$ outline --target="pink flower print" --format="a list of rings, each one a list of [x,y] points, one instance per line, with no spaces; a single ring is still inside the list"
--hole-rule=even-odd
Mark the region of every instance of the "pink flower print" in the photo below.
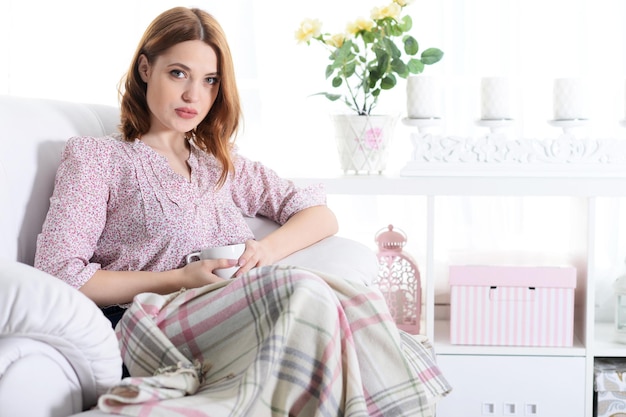
[[[373,128],[366,130],[363,139],[356,138],[357,141],[361,142],[368,148],[374,150],[378,150],[383,142],[383,136],[382,138],[383,129],[376,127],[378,128]]]

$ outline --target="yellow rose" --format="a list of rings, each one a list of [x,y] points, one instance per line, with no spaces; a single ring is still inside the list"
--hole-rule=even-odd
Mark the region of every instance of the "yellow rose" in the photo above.
[[[372,20],[380,20],[385,18],[390,17],[396,20],[399,18],[402,8],[398,3],[394,2],[384,7],[376,7],[372,10],[371,15]]]
[[[394,2],[395,3],[402,7],[405,7],[409,5],[414,1],[412,0],[393,0]]]
[[[345,34],[338,33],[340,34],[336,34],[332,35],[329,39],[327,39],[325,43],[331,46],[336,48],[340,48],[343,44],[346,38]]]
[[[361,31],[370,31],[374,26],[374,21],[360,17],[354,22],[348,24],[346,29],[348,33],[354,35]]]
[[[311,39],[319,36],[321,32],[321,28],[322,24],[318,19],[305,19],[301,24],[299,29],[295,33],[295,37],[299,43],[309,42]]]

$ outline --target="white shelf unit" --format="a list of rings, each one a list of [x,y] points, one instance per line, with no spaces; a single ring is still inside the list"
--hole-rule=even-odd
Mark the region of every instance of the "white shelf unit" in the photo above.
[[[514,415],[552,416],[559,415],[593,417],[594,357],[626,357],[626,345],[612,342],[612,323],[604,318],[596,317],[596,281],[601,278],[596,270],[596,221],[608,214],[598,209],[598,201],[621,200],[626,208],[626,175],[588,175],[582,170],[580,175],[559,176],[550,174],[498,175],[493,172],[483,175],[472,173],[443,173],[418,176],[345,176],[321,178],[294,178],[298,186],[323,182],[329,195],[360,196],[423,196],[426,216],[425,257],[420,267],[424,298],[423,332],[432,340],[442,369],[447,370],[459,384],[446,404],[456,403],[460,406],[447,407],[439,405],[437,417],[460,417]],[[576,256],[577,282],[575,305],[575,339],[573,347],[561,348],[536,347],[471,346],[451,345],[449,339],[449,323],[445,305],[436,305],[435,284],[442,272],[435,267],[435,255],[440,249],[438,240],[439,204],[446,204],[446,199],[459,197],[474,198],[498,198],[511,196],[545,200],[545,204],[551,204],[554,198],[570,198],[580,222],[570,226],[586,241]],[[473,392],[478,387],[479,391],[499,390],[499,383],[487,379],[498,377],[492,370],[500,365],[503,357],[513,367],[499,372],[502,379],[508,373],[517,372],[527,376],[510,388],[511,392],[527,392],[531,399],[511,398],[511,402],[478,398],[473,410],[463,404],[481,394]],[[471,391],[463,379],[470,363],[481,363],[486,361],[481,369],[491,369],[482,377],[475,378]],[[554,381],[565,386],[542,386],[543,398],[535,399],[537,383],[552,378],[562,378]],[[534,363],[542,364],[535,369],[539,372],[549,371],[547,376],[523,373]],[[556,414],[552,414],[563,401],[568,405]],[[550,373],[550,361],[545,359],[554,358],[554,372]],[[564,358],[565,364],[557,365]]]

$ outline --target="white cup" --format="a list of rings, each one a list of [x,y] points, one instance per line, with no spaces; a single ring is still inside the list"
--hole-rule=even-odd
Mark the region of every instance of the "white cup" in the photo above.
[[[245,248],[245,244],[236,244],[224,246],[207,248],[199,251],[188,254],[186,258],[188,264],[195,261],[209,259],[238,259],[243,253]],[[231,278],[239,268],[239,266],[233,266],[233,267],[217,269],[213,271],[214,274],[222,278],[227,279]]]

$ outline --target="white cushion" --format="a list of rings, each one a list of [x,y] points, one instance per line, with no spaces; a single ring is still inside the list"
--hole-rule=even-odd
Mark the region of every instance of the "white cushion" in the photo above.
[[[73,367],[82,389],[84,407],[95,404],[98,397],[120,380],[122,362],[118,342],[110,322],[93,302],[80,292],[58,279],[25,264],[0,259],[0,337],[22,337],[40,341],[49,344],[62,354]],[[7,367],[6,358],[0,358],[0,372]],[[37,378],[37,372],[32,372],[32,378]]]

